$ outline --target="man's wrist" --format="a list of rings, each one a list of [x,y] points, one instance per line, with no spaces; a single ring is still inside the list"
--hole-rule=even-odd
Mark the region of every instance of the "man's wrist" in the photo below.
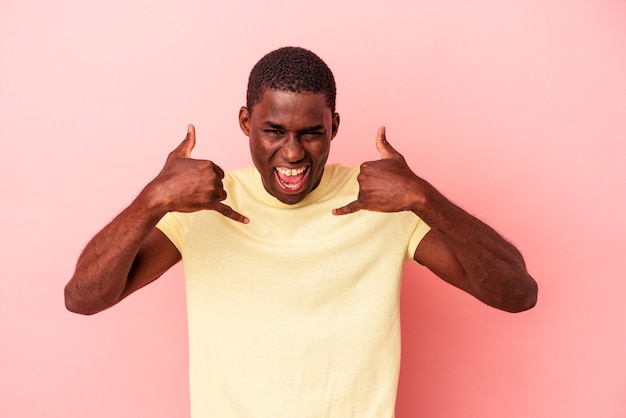
[[[140,210],[144,211],[147,217],[151,219],[159,219],[164,216],[167,212],[171,211],[171,199],[164,199],[162,193],[159,193],[158,186],[151,182],[142,190],[135,200],[135,202]]]

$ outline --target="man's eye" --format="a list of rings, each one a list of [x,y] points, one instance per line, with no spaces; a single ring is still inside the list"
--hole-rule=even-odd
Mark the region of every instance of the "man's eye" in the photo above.
[[[265,133],[273,135],[281,135],[283,131],[277,130],[267,129],[269,130],[264,130]]]
[[[311,139],[320,137],[322,134],[322,132],[314,131],[310,131],[312,132],[306,132],[302,133],[302,137]]]

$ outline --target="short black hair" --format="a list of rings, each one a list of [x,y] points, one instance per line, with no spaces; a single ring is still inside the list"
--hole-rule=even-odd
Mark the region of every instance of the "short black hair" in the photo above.
[[[324,93],[327,104],[333,114],[335,113],[336,93],[336,87],[334,77],[331,70],[322,59],[312,52],[306,49],[298,47],[282,47],[267,54],[257,62],[251,71],[249,78],[247,92],[247,108],[251,114],[253,106],[261,101],[265,90],[269,89],[297,93]]]

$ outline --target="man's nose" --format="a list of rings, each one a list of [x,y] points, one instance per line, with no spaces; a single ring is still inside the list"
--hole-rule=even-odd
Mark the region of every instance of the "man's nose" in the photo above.
[[[282,154],[284,159],[289,162],[297,162],[303,159],[305,155],[305,151],[300,140],[296,134],[289,134],[286,139],[283,145],[282,150]]]

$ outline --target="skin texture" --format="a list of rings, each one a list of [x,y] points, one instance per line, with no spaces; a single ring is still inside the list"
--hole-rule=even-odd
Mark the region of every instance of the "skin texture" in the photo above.
[[[261,101],[255,105],[252,112],[245,107],[240,108],[239,118],[240,126],[245,135],[249,137],[250,149],[253,163],[261,175],[265,189],[283,203],[290,204],[298,203],[319,184],[329,154],[331,141],[336,135],[339,125],[339,115],[327,108],[324,94],[299,94],[270,90],[266,90]],[[277,177],[276,172],[279,168],[292,170],[305,169],[304,184],[296,189],[290,190],[283,187]]]
[[[537,284],[527,272],[523,259],[518,250],[487,225],[452,203],[410,169],[403,156],[390,145],[386,138],[385,127],[380,127],[375,142],[381,158],[362,164],[358,179],[360,190],[356,200],[332,211],[335,216],[347,216],[359,210],[390,212],[411,210],[433,228],[418,245],[414,258],[446,281],[493,307],[510,312],[518,312],[534,307],[537,297]],[[84,314],[93,314],[114,305],[135,291],[155,280],[181,259],[178,249],[154,226],[167,211],[191,212],[204,209],[214,210],[237,222],[248,223],[248,218],[222,203],[228,192],[222,186],[223,170],[212,161],[191,159],[191,152],[195,144],[195,129],[190,125],[185,139],[168,157],[162,170],[140,193],[134,201],[90,241],[79,258],[75,272],[65,289],[66,306],[71,311]],[[265,189],[283,203],[292,204],[299,202],[319,184],[330,147],[339,127],[339,114],[330,112],[322,94],[285,92],[268,90],[252,110],[242,106],[239,112],[239,122],[242,130],[249,139],[253,162],[261,174]],[[284,175],[282,184],[276,172],[280,170],[295,170],[296,175]]]
[[[169,211],[191,212],[204,209],[216,211],[236,221],[246,223],[249,219],[220,202],[227,197],[221,181],[224,175],[222,169],[211,161],[191,159],[190,155],[196,140],[194,127],[189,125],[186,138],[170,153],[162,170],[140,193],[132,203],[106,226],[88,243],[78,260],[74,275],[65,287],[65,303],[69,311],[85,314],[93,314],[114,305],[130,294],[158,278],[168,269],[179,261],[181,257],[177,249],[154,225]]]
[[[537,303],[537,283],[527,272],[523,258],[518,250],[490,227],[452,203],[427,182],[412,172],[402,155],[387,142],[385,127],[380,127],[375,142],[380,155],[380,160],[363,163],[358,178],[360,189],[357,200],[333,211],[334,215],[347,215],[359,210],[367,210],[383,212],[412,211],[426,222],[432,230],[423,238],[415,252],[414,258],[444,280],[469,293],[490,306],[510,312],[520,312],[531,308]]]

